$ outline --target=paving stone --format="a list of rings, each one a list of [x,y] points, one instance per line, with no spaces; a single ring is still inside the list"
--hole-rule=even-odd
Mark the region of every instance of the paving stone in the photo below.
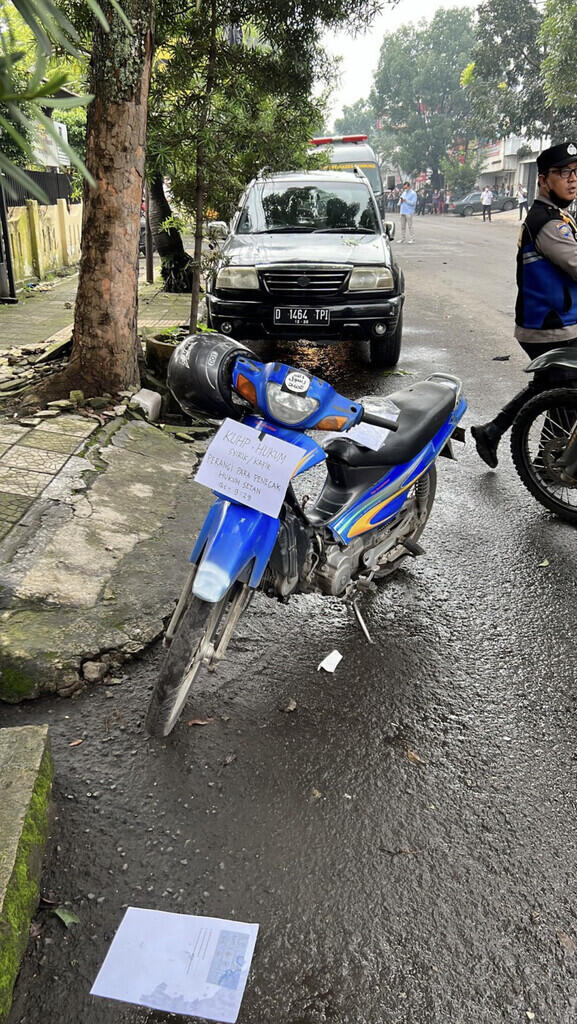
[[[30,498],[11,492],[0,492],[0,521],[5,521],[13,523],[18,521],[30,507],[33,502]]]
[[[44,422],[42,425],[42,431],[46,431],[53,433],[64,434],[77,437],[82,439],[90,435],[100,425],[95,421],[90,421],[81,417],[61,416],[52,422]]]
[[[4,521],[0,519],[0,540],[2,540],[9,532],[15,524],[10,521]]]
[[[0,457],[7,451],[8,451],[9,446],[4,444],[0,444]]]
[[[60,454],[32,448],[27,448],[22,445],[13,445],[4,455],[0,455],[0,466],[9,466],[14,468],[30,470],[56,475],[69,458],[69,454]]]
[[[0,444],[9,444],[17,442],[29,432],[29,428],[19,426],[11,424],[0,424]]]
[[[15,446],[38,449],[48,451],[72,454],[79,446],[82,440],[79,436],[64,434],[46,430],[43,424],[42,429],[38,428],[34,429]]]
[[[51,473],[45,473],[23,470],[0,465],[0,490],[4,489],[12,494],[17,494],[31,496],[39,495],[51,481],[52,477]]]

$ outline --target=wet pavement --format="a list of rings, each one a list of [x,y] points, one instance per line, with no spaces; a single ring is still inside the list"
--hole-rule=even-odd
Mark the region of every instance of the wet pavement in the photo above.
[[[179,1018],[88,996],[89,990],[127,905],[256,921],[261,928],[239,1020],[243,1024],[494,1024],[530,1021],[573,1024],[577,1017],[575,658],[576,533],[537,506],[516,477],[505,445],[497,474],[486,470],[469,443],[455,463],[440,459],[437,499],[422,541],[427,552],[364,600],[363,610],[375,644],[369,647],[349,611],[334,598],[300,597],[283,606],[257,595],[216,675],[201,678],[171,739],[153,742],[143,732],[144,711],[162,651],[154,647],[108,682],[68,701],[47,699],[1,711],[3,725],[49,722],[55,764],[56,826],[45,877],[43,904],[17,986],[9,1024],[80,1021],[84,1024],[135,1024]],[[466,425],[492,414],[522,382],[524,359],[512,338],[515,222],[422,218],[416,222],[416,245],[400,253],[407,278],[406,336],[398,375],[377,374],[360,361],[354,348],[275,347],[273,355],[317,371],[346,393],[389,392],[437,369],[461,375],[470,404]],[[318,663],[335,647],[344,655],[334,675],[317,672]],[[67,930],[50,908],[63,904],[81,919]]]

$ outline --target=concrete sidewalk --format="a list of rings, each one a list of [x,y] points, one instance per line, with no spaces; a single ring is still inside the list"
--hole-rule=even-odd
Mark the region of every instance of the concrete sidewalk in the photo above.
[[[112,663],[138,650],[160,633],[183,576],[198,517],[209,501],[207,492],[190,481],[207,428],[199,424],[196,441],[188,445],[174,438],[174,432],[134,418],[125,405],[107,410],[108,422],[88,408],[66,413],[52,407],[32,417],[0,415],[0,700],[17,701],[45,692],[71,693]],[[3,344],[32,346],[63,336],[71,329],[71,304],[77,281],[69,278],[14,305],[0,305],[0,335]],[[162,329],[187,323],[191,295],[170,295],[141,280],[139,295],[139,328]],[[98,660],[106,651],[105,667],[83,671],[84,662]]]
[[[78,282],[78,273],[58,279],[51,282],[43,282],[22,294],[17,304],[0,304],[0,354],[14,347],[34,346],[49,340],[64,340],[72,335],[74,304]],[[148,285],[141,273],[139,292],[138,326],[157,329],[189,322],[190,294],[169,294],[161,291],[162,283],[158,281]]]

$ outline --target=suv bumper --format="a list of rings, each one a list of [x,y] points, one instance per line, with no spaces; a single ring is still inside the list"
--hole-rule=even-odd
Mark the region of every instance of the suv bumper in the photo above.
[[[206,298],[212,328],[222,333],[229,334],[236,339],[264,337],[297,339],[306,336],[308,340],[335,341],[357,337],[366,338],[374,337],[374,329],[377,324],[386,326],[386,334],[394,332],[404,300],[404,294],[385,299],[365,299],[342,301],[312,301],[304,295],[300,301],[279,297],[274,303],[269,299],[224,299],[209,293]],[[279,307],[316,308],[329,309],[330,321],[328,325],[280,325],[273,322],[273,309]],[[382,327],[377,333],[383,334]]]

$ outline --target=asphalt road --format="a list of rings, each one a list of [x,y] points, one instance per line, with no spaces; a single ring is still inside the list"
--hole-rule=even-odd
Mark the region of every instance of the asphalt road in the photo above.
[[[298,598],[285,607],[256,598],[219,673],[201,682],[172,738],[165,742],[147,740],[141,726],[159,649],[126,666],[120,684],[96,688],[69,702],[44,701],[5,713],[6,725],[50,721],[56,768],[57,819],[44,894],[77,914],[81,922],[66,929],[47,904],[40,912],[20,977],[9,1024],[136,1024],[174,1017],[88,996],[89,990],[127,905],[259,922],[260,933],[239,1020],[243,1024],[526,1024],[573,1024],[577,1018],[575,624],[577,551],[575,530],[541,510],[516,478],[506,445],[495,474],[483,467],[469,442],[456,463],[440,459],[437,501],[422,540],[426,553],[365,601],[366,620],[377,643],[370,647],[346,609],[335,599]],[[406,336],[399,368],[411,376],[380,376],[359,361],[353,347],[281,349],[282,357],[315,370],[350,395],[393,390],[440,368],[461,376],[470,405],[466,425],[493,414],[522,382],[524,358],[512,338],[516,214],[505,214],[484,225],[479,218],[418,218],[414,246],[397,248],[407,276]],[[318,672],[317,664],[335,647],[344,657],[334,676]],[[208,725],[187,725],[192,718],[211,719]]]

